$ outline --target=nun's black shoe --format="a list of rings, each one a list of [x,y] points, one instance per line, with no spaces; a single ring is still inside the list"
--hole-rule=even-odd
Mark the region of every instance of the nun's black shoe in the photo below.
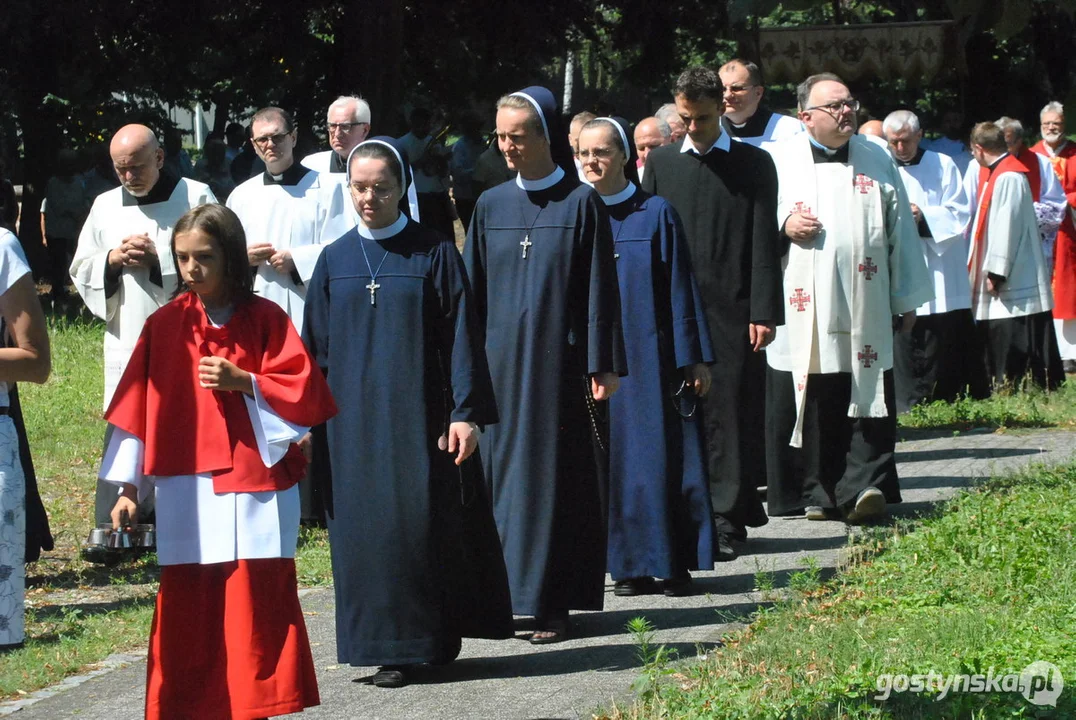
[[[398,688],[407,685],[407,679],[404,666],[384,666],[372,677],[372,684],[378,687],[385,688]]]
[[[692,587],[692,579],[689,573],[684,572],[684,575],[675,578],[663,580],[663,594],[668,597],[680,597],[690,594]]]
[[[614,585],[614,595],[618,596],[627,597],[648,594],[655,594],[659,592],[659,588],[656,582],[652,577],[643,577],[629,578],[616,581]]]

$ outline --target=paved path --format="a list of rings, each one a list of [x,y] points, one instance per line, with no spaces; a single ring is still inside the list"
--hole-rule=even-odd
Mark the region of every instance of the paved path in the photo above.
[[[546,648],[529,646],[522,625],[514,641],[465,641],[461,658],[450,666],[418,672],[413,685],[397,690],[381,690],[365,682],[375,669],[342,667],[335,663],[332,591],[312,590],[303,596],[324,705],[304,713],[303,718],[378,720],[424,718],[444,720],[479,718],[523,719],[589,717],[591,711],[613,699],[629,699],[629,685],[639,672],[633,646],[623,626],[632,617],[645,616],[659,629],[658,638],[687,658],[719,641],[724,632],[749,617],[763,599],[753,589],[756,570],[774,572],[777,587],[782,587],[788,573],[802,568],[801,558],[811,554],[823,568],[832,568],[848,537],[843,523],[774,518],[766,527],[753,531],[744,557],[696,576],[697,595],[673,599],[656,596],[616,598],[608,584],[605,612],[575,615],[580,638]],[[976,478],[1027,465],[1030,461],[1061,462],[1076,454],[1076,433],[1059,430],[1001,434],[978,432],[952,437],[923,437],[898,445],[898,459],[905,503],[892,509],[897,516],[922,512]],[[134,662],[28,706],[16,713],[17,720],[77,718],[99,720],[142,716],[144,661]]]

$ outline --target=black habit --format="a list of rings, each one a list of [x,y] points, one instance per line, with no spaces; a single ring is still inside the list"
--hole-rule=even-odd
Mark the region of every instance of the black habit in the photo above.
[[[768,519],[755,489],[766,482],[764,431],[765,356],[750,348],[748,323],[783,324],[782,284],[777,219],[777,176],[768,152],[736,141],[727,150],[713,149],[702,158],[693,152],[683,153],[679,144],[657,148],[649,155],[642,189],[666,198],[683,219],[686,238],[714,342],[713,385],[702,406],[708,443],[711,492],[718,530],[744,538],[747,528],[765,525]]]

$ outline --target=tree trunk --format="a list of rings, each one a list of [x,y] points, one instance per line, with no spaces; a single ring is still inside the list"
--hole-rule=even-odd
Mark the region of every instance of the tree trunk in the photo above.
[[[574,84],[575,60],[575,54],[573,50],[569,49],[566,56],[564,72],[564,88],[561,111],[562,115],[570,115],[572,110],[572,100]]]

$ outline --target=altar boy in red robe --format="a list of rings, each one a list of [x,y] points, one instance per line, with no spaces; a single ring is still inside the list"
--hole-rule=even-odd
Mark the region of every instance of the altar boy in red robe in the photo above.
[[[105,417],[115,427],[101,466],[100,478],[120,486],[112,521],[118,527],[122,511],[136,515],[138,495],[156,492],[158,557],[162,573],[149,646],[146,718],[190,717],[251,720],[296,712],[319,703],[312,657],[298,597],[294,558],[300,518],[297,484],[307,463],[300,446],[310,427],[332,417],[337,411],[323,376],[312,361],[286,314],[276,304],[253,295],[242,225],[233,212],[219,205],[202,205],[185,214],[175,226],[173,250],[182,281],[176,298],[149,317]]]

